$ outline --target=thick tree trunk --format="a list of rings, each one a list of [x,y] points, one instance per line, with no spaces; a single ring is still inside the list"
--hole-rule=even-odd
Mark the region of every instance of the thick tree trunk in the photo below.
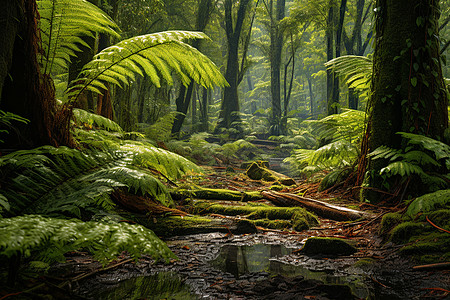
[[[438,29],[439,7],[438,2],[429,0],[378,0],[376,5],[377,9],[376,29],[376,45],[374,57],[373,84],[373,94],[370,100],[371,111],[368,129],[368,153],[383,145],[398,149],[405,147],[396,132],[409,132],[425,135],[438,140],[443,140],[445,131],[448,127],[448,115],[447,110],[448,100],[443,79],[439,53]],[[388,163],[380,159],[374,160],[369,159],[368,170],[365,181],[371,190],[363,190],[362,197],[371,201],[382,200],[383,194],[375,191],[375,189],[383,189],[383,184],[389,183],[393,189],[393,182],[384,182],[378,172]],[[419,184],[415,187],[420,189]]]
[[[38,15],[35,0],[19,1],[6,0],[2,2],[2,7],[0,15],[0,36],[2,40],[0,44],[0,84],[1,94],[0,109],[14,113],[30,120],[29,124],[18,124],[14,132],[9,128],[0,128],[9,130],[10,134],[2,138],[6,141],[2,147],[11,148],[29,148],[47,144],[57,145],[62,144],[71,145],[72,141],[69,130],[70,111],[61,111],[56,117],[58,121],[55,121],[56,105],[53,83],[50,77],[41,73],[37,59],[37,54],[40,50],[40,36],[36,19]]]

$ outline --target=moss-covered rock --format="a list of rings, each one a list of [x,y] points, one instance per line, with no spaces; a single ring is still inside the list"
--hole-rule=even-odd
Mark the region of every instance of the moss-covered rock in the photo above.
[[[278,182],[278,184],[287,186],[291,186],[296,184],[296,183],[293,179],[264,167],[256,163],[252,163],[247,169],[246,173],[249,178],[255,180],[262,180],[270,182]]]
[[[425,232],[425,228],[424,224],[413,222],[404,222],[399,225],[392,230],[391,233],[390,240],[395,243],[400,244],[405,243],[409,241],[411,237],[420,235],[421,234]]]
[[[396,226],[402,222],[402,218],[401,214],[397,213],[388,213],[384,215],[381,222],[380,231],[381,234],[385,234],[387,233]]]
[[[440,190],[433,193],[427,194],[416,198],[409,206],[406,213],[412,218],[420,212],[425,213],[432,212],[441,209],[450,209],[450,189],[445,190]]]
[[[342,239],[336,238],[312,237],[307,239],[304,246],[301,250],[302,253],[312,255],[316,254],[329,255],[350,255],[356,253],[357,249],[346,241]]]

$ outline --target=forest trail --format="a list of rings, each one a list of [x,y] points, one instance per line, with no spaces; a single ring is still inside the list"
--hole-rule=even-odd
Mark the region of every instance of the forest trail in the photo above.
[[[179,206],[179,210],[194,214],[195,203],[203,203],[201,215],[218,221],[220,225],[212,226],[209,231],[192,229],[192,234],[166,236],[164,240],[179,259],[166,263],[153,261],[146,255],[136,263],[124,256],[104,269],[86,253],[76,252],[69,255],[67,263],[55,265],[52,274],[61,274],[53,278],[46,278],[61,286],[69,283],[74,285],[74,294],[84,299],[124,299],[128,297],[146,298],[152,295],[157,299],[182,297],[188,299],[402,299],[444,295],[442,291],[433,288],[449,282],[448,272],[435,270],[427,273],[413,269],[414,264],[396,253],[399,247],[390,243],[384,244],[378,235],[380,218],[385,214],[399,209],[378,207],[356,202],[343,190],[319,192],[317,183],[299,181],[296,185],[279,190],[276,195],[300,193],[305,196],[366,213],[366,217],[355,220],[340,221],[317,217],[318,222],[303,230],[297,231],[287,227],[292,223],[281,220],[268,221],[269,226],[278,222],[286,227],[267,228],[257,224],[255,232],[237,233],[230,229],[234,221],[252,218],[251,214],[243,215],[242,207],[249,206],[253,207],[270,206],[277,209],[267,198],[245,201],[208,199],[205,207],[205,199],[191,199],[194,204]],[[229,191],[244,193],[255,191],[270,192],[273,183],[262,180],[250,180],[241,169],[234,172],[220,168],[209,168],[210,172],[202,177],[181,179],[179,186],[193,186],[222,192]],[[355,249],[355,253],[333,253],[339,246],[331,245],[331,249],[321,248],[309,254],[301,251],[309,237],[317,237],[343,241]],[[234,213],[232,208],[241,209],[241,214]],[[163,219],[154,219],[155,224]]]

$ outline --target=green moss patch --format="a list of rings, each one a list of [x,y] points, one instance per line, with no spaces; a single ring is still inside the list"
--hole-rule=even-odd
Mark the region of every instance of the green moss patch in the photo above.
[[[337,238],[310,237],[312,238],[307,239],[304,246],[301,250],[301,252],[307,254],[312,255],[316,254],[329,255],[350,255],[358,251],[357,249],[345,240]]]
[[[381,234],[385,234],[387,233],[396,226],[402,222],[402,218],[401,214],[397,213],[388,213],[384,215],[381,222],[380,232]]]
[[[396,227],[391,231],[391,238],[390,236],[391,241],[395,243],[400,244],[408,242],[411,237],[419,235],[425,232],[425,228],[424,224],[412,222],[406,222],[402,223]]]
[[[237,205],[229,206],[231,205],[212,204],[209,202],[197,202],[194,206],[194,214],[210,214],[212,213],[230,216],[244,216],[248,219],[253,220],[264,220],[259,224],[261,224],[267,220],[289,220],[290,226],[283,226],[283,228],[291,228],[297,231],[304,230],[319,224],[317,217],[304,209],[299,207],[291,207],[287,208],[281,207],[264,206],[242,205]],[[277,228],[271,227],[267,227],[277,229],[280,225],[276,224]],[[246,204],[237,202],[236,204]],[[273,222],[271,226],[276,225]],[[265,227],[262,225],[256,225],[258,226]]]

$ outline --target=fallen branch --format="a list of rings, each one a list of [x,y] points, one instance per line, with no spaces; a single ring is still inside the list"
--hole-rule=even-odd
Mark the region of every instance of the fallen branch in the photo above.
[[[367,218],[370,216],[368,213],[334,205],[324,202],[312,199],[299,196],[294,194],[286,193],[279,193],[271,191],[264,191],[260,193],[266,198],[273,202],[275,205],[282,206],[301,206],[307,209],[312,211],[318,215],[322,217],[334,220],[340,221],[344,221],[355,220],[363,218]]]
[[[432,222],[429,220],[428,216],[426,216],[426,219],[428,222],[429,223],[434,227],[440,230],[445,232],[450,233],[450,231],[447,230],[440,227],[436,225]]]
[[[437,263],[424,265],[414,266],[413,269],[419,271],[438,270],[443,270],[450,269],[450,262],[445,262],[441,263]]]

